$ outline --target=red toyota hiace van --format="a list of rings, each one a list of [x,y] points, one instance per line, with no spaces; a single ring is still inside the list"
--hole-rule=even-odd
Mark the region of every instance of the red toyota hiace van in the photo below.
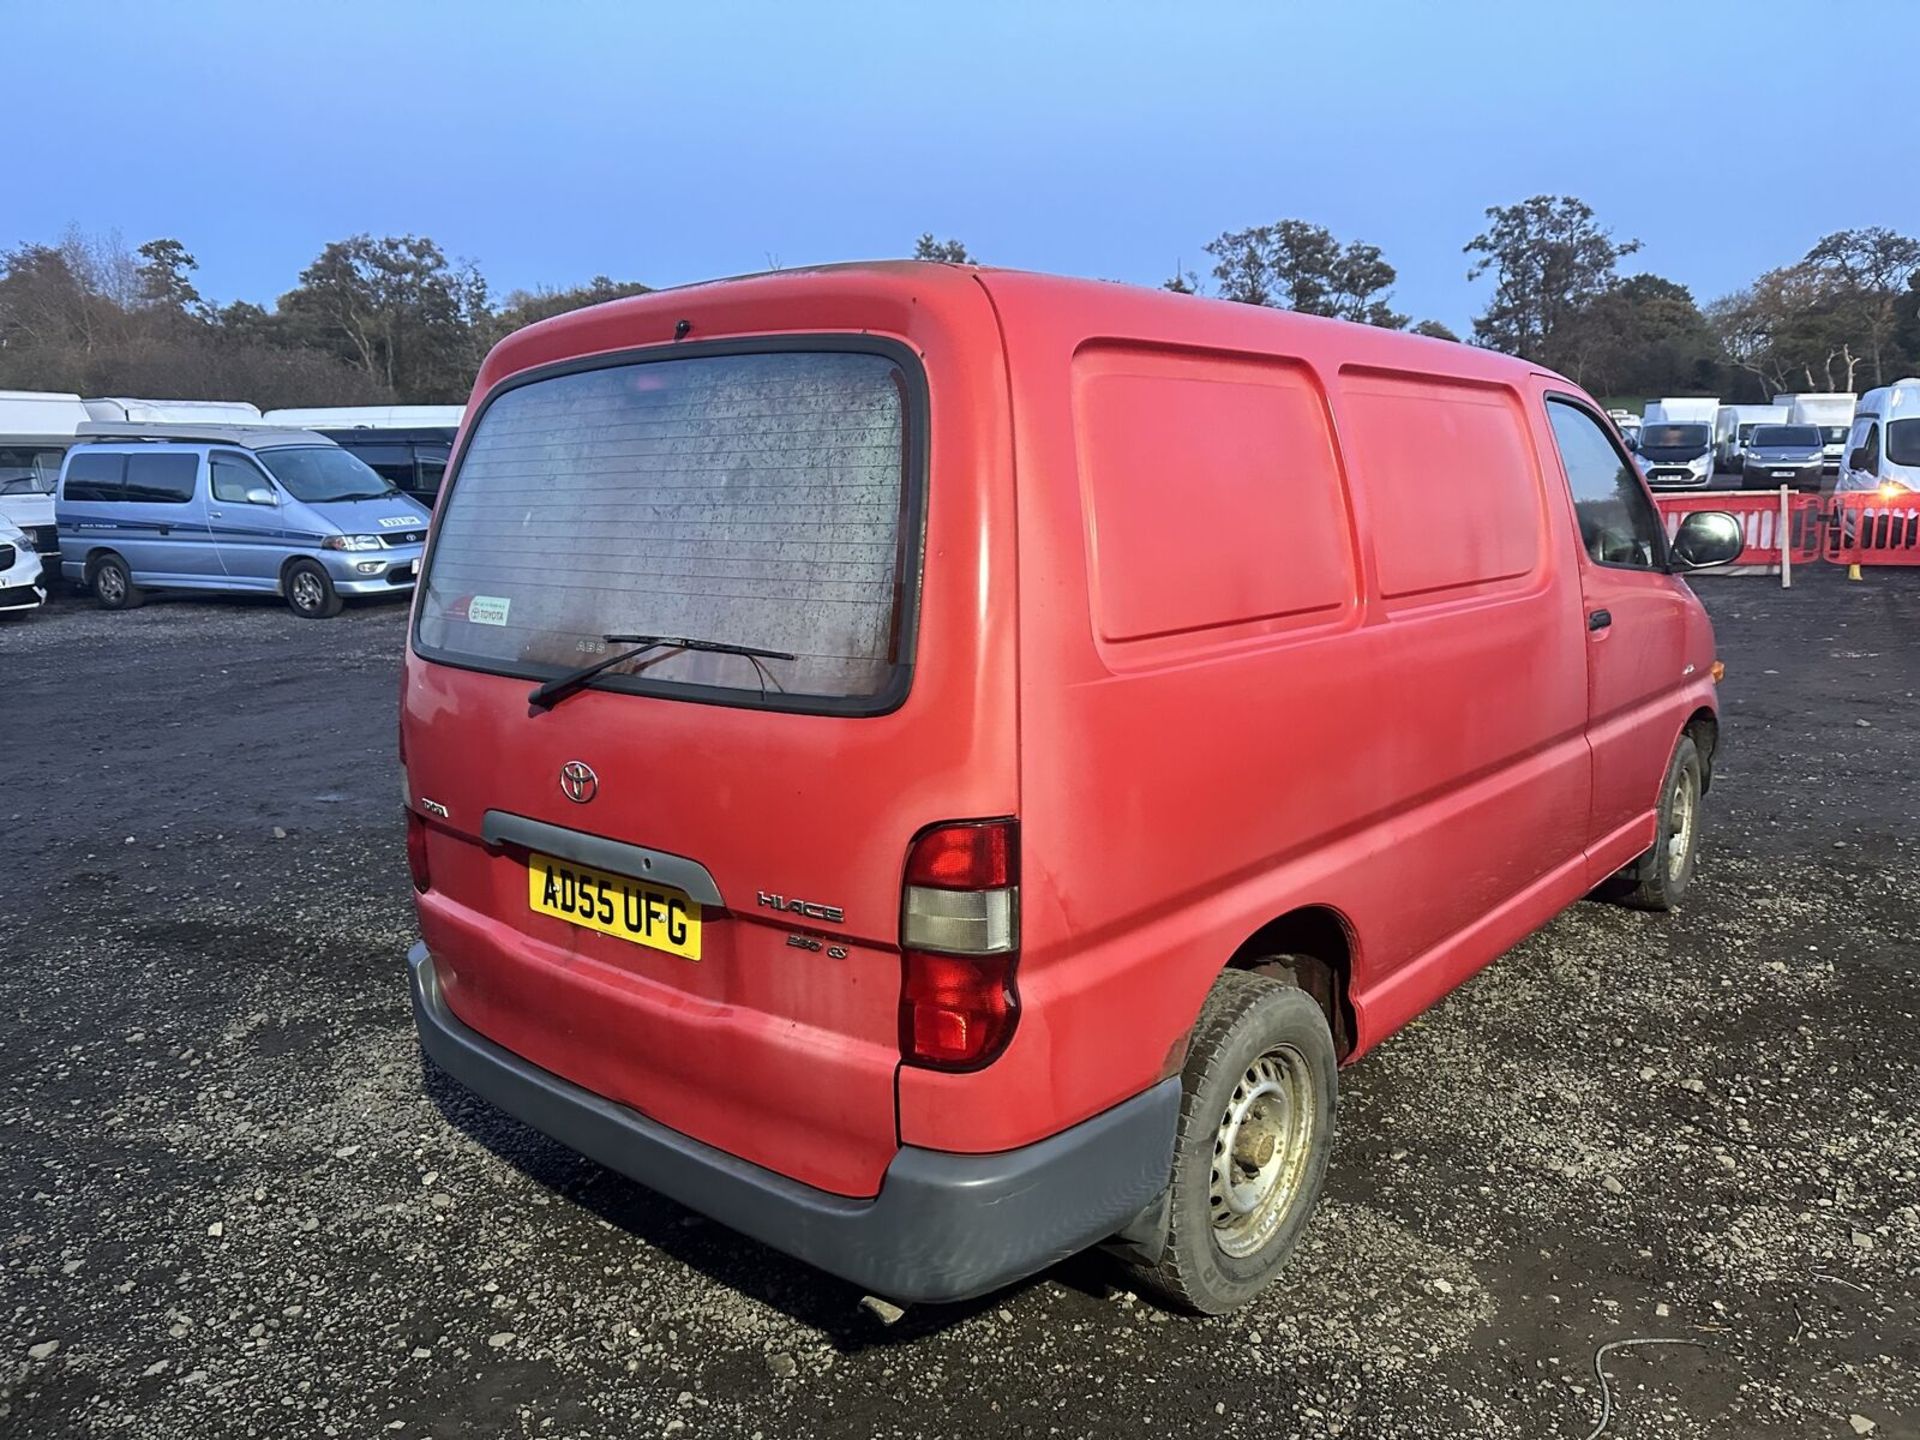
[[[1595,403],[1558,375],[1469,346],[1162,292],[962,266],[879,263],[750,277],[627,299],[534,324],[497,345],[480,374],[431,536],[406,659],[401,739],[421,940],[409,960],[424,1051],[482,1097],[579,1151],[751,1236],[897,1301],[967,1298],[1113,1239],[1161,1292],[1206,1312],[1234,1307],[1270,1280],[1295,1246],[1323,1181],[1339,1065],[1351,1061],[1547,919],[1620,871],[1642,905],[1670,909],[1688,888],[1717,735],[1714,640],[1679,570],[1731,558],[1738,531],[1724,514],[1689,516],[1670,545],[1637,471]]]

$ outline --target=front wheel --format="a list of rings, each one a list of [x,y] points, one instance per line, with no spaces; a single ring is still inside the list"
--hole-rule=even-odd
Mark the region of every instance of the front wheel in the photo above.
[[[145,595],[133,581],[130,570],[118,556],[109,555],[102,558],[95,565],[92,577],[92,589],[98,603],[105,609],[114,610],[137,608],[145,600]]]
[[[1256,1296],[1284,1267],[1298,1245],[1325,1179],[1337,1092],[1337,1055],[1326,1017],[1312,995],[1265,975],[1228,970],[1214,983],[1193,1034],[1182,1079],[1183,1093],[1165,1209],[1167,1227],[1158,1254],[1139,1267],[1145,1284],[1176,1303],[1205,1314],[1225,1314]]]
[[[295,614],[303,618],[329,618],[340,613],[345,604],[323,567],[312,560],[297,560],[287,568],[284,584],[285,598]]]
[[[1639,908],[1665,912],[1677,909],[1689,888],[1696,864],[1701,826],[1704,771],[1698,749],[1691,735],[1681,736],[1663,781],[1655,845],[1640,860],[1634,873],[1634,889],[1626,896],[1627,903]]]

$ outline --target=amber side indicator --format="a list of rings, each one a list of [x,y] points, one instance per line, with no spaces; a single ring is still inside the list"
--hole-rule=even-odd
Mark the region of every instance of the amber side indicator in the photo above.
[[[1715,684],[1721,683],[1726,672],[1726,667],[1724,662],[1717,659],[1710,666],[1710,677]]]

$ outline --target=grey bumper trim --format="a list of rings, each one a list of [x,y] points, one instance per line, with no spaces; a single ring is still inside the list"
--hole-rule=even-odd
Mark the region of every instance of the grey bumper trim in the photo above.
[[[1174,1077],[1055,1136],[1012,1151],[970,1156],[903,1146],[888,1167],[878,1197],[857,1200],[818,1190],[702,1143],[534,1066],[463,1025],[448,1009],[424,942],[408,953],[413,1005],[423,1051],[437,1064],[490,1103],[579,1152],[742,1233],[881,1296],[904,1302],[954,1301],[981,1295],[1046,1267],[1114,1234],[1160,1193],[1170,1172],[1181,1085]]]
[[[720,907],[724,903],[711,873],[695,860],[541,822],[497,810],[486,810],[482,820],[482,839],[489,845],[511,844],[639,879],[650,879],[680,889],[699,903]]]

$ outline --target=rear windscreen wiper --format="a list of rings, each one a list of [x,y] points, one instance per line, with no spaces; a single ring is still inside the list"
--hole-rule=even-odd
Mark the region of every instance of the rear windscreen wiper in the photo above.
[[[714,652],[758,659],[795,660],[794,654],[727,642],[675,636],[610,634],[602,636],[603,642],[630,647],[542,683],[529,694],[528,703],[536,710],[546,710],[585,686],[597,676],[613,667],[659,648]]]

